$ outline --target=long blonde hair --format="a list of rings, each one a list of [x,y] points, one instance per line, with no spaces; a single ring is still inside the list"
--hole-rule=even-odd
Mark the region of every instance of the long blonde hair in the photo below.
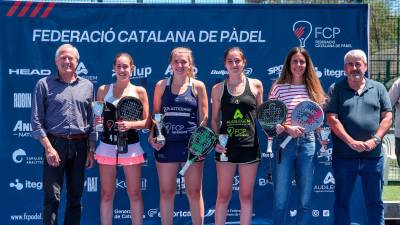
[[[305,58],[306,62],[306,66],[303,78],[303,83],[305,84],[306,88],[311,100],[315,101],[319,104],[324,104],[326,100],[326,96],[319,79],[316,73],[313,63],[309,54],[305,48],[299,47],[293,47],[288,53],[285,60],[282,70],[281,74],[276,82],[277,84],[292,83],[293,77],[291,70],[291,60],[292,56],[298,53],[302,54]]]

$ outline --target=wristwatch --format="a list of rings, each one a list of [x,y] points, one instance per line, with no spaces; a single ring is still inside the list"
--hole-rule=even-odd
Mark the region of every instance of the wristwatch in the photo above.
[[[373,135],[372,138],[377,146],[378,145],[381,143],[382,139],[377,135]]]

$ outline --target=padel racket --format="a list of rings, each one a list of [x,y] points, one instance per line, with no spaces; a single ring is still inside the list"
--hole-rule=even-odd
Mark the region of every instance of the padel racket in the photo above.
[[[292,125],[296,125],[304,128],[305,133],[313,131],[317,129],[323,123],[324,117],[324,113],[321,107],[316,103],[312,101],[308,100],[301,102],[293,109],[292,114],[291,123]],[[289,135],[290,136],[287,136],[285,140],[281,143],[279,151],[282,151],[290,141],[293,138]]]
[[[117,105],[116,112],[116,117],[118,121],[136,121],[141,119],[142,118],[143,110],[143,106],[140,100],[137,98],[130,96],[126,96],[119,100],[119,101]],[[118,153],[127,153],[128,151],[127,140],[127,133],[126,131],[124,132],[118,132],[117,139],[117,144],[116,149]]]
[[[260,105],[257,115],[257,118],[260,124],[268,138],[267,149],[267,157],[271,159],[273,158],[272,145],[272,141],[273,141],[272,137],[276,136],[276,125],[284,123],[286,119],[287,113],[287,108],[284,102],[280,100],[269,100]],[[270,161],[269,165],[268,178],[267,176],[268,181],[272,182],[272,164]]]
[[[188,147],[189,152],[188,153],[188,157],[186,162],[182,169],[181,169],[179,173],[181,176],[185,176],[184,175],[191,164],[196,160],[208,154],[214,147],[216,143],[218,138],[216,134],[210,128],[206,127],[200,126],[193,132],[189,140]]]

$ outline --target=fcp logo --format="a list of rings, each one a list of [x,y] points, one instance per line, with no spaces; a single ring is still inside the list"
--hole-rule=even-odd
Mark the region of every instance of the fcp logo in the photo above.
[[[312,30],[312,25],[310,22],[303,20],[299,20],[301,21],[297,21],[293,24],[293,28],[292,29],[296,38],[298,39],[300,43],[300,47],[305,47],[305,43],[311,34]]]

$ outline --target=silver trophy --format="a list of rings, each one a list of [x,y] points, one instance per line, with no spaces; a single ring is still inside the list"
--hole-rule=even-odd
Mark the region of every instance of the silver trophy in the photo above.
[[[153,118],[155,122],[155,128],[154,132],[156,140],[155,139],[155,143],[160,144],[165,144],[165,136],[162,134],[163,122],[164,115],[160,113],[157,113],[153,115]]]
[[[226,146],[228,139],[229,136],[226,134],[219,134],[218,136],[219,144],[224,147]],[[220,161],[223,162],[229,161],[228,160],[228,158],[225,153],[221,153],[220,157]]]
[[[103,113],[105,105],[104,102],[99,101],[95,101],[93,102],[92,103],[92,109],[95,116],[101,117]],[[103,124],[97,124],[95,127],[95,131],[98,132],[103,132],[104,130]]]
[[[321,141],[321,143],[327,141],[329,141],[329,136],[331,132],[331,129],[328,127],[322,127],[320,131]],[[320,150],[321,152],[325,152],[327,148],[327,145],[322,144],[322,146]]]

